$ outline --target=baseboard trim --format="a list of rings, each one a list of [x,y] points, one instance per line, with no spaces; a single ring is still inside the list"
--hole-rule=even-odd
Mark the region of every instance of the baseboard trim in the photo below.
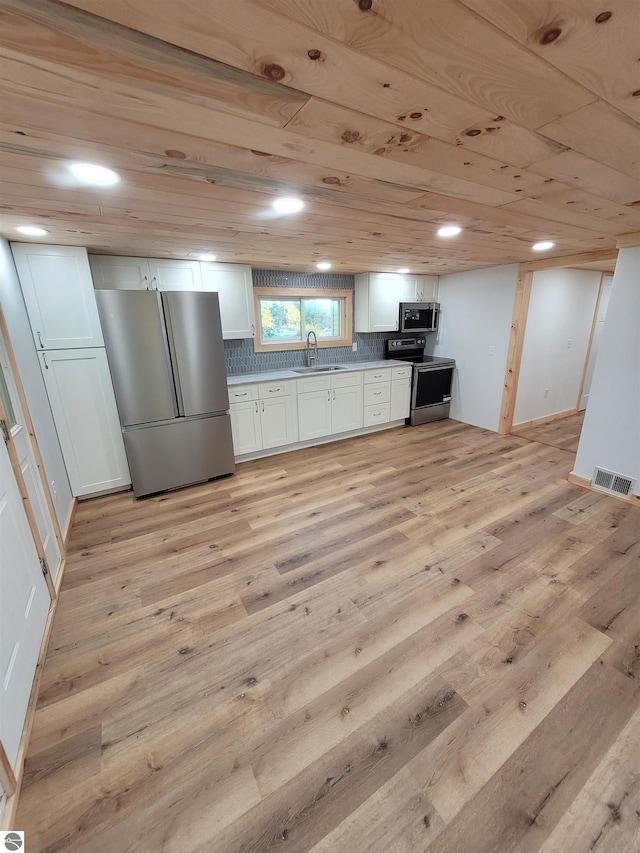
[[[586,488],[591,488],[591,484],[589,479],[578,475],[573,472],[568,475],[568,482],[574,485],[577,485]]]
[[[65,553],[68,546],[69,539],[78,503],[78,498],[73,497],[62,532]],[[61,575],[62,569],[61,569],[59,574]]]
[[[511,433],[517,433],[529,428],[549,423],[577,414],[580,410],[574,407],[573,409],[568,410],[517,424],[514,424],[511,429]]]
[[[13,829],[24,772],[24,765],[34,720],[44,663],[48,650],[57,603],[57,599],[52,601],[46,623],[27,709],[22,735],[20,741],[16,762],[15,777],[15,792],[6,798],[6,802],[0,830],[5,831]],[[61,565],[60,572],[60,577],[64,568]]]

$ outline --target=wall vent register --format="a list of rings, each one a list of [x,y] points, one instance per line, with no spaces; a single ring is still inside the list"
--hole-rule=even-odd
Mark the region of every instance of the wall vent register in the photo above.
[[[605,470],[606,469],[595,468],[591,485],[601,490],[624,497],[630,496],[636,480],[633,478]]]

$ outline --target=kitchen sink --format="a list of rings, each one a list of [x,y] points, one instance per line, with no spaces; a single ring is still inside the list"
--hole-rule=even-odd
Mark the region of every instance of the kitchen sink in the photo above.
[[[328,372],[332,371],[341,370],[345,368],[340,365],[326,365],[324,366],[315,366],[292,369],[292,373],[293,372],[301,374],[316,373]]]

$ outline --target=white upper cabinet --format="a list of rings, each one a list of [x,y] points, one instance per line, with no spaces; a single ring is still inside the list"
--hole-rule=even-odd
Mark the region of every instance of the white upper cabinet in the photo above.
[[[192,261],[175,259],[149,259],[149,267],[151,278],[151,289],[162,291],[180,290],[191,291],[199,291],[203,290],[200,265],[199,261]]]
[[[251,267],[246,265],[178,260],[141,258],[99,255],[90,255],[90,261],[95,289],[119,289],[188,290],[217,292],[219,297],[223,339],[246,339],[255,337],[255,316]]]
[[[99,289],[151,290],[151,277],[147,258],[99,255],[89,255],[89,260],[94,287]]]
[[[242,339],[253,338],[255,334],[255,316],[251,267],[243,265],[202,262],[201,267],[203,290],[217,292],[219,296],[223,339]]]
[[[86,250],[81,248],[12,243],[12,249],[23,293],[36,348],[40,350],[99,347],[104,345]]]
[[[400,302],[432,301],[437,297],[438,276],[403,275],[395,273],[362,273],[355,276],[355,332],[385,332],[398,330],[399,306]]]

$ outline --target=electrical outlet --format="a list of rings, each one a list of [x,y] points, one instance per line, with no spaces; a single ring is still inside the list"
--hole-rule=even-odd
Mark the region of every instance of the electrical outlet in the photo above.
[[[357,342],[353,342],[352,345],[352,351],[355,352],[357,351],[358,347],[358,346]]]
[[[549,389],[545,389],[544,392],[544,398],[547,398],[549,393]]]
[[[571,348],[572,344],[572,339],[570,338],[568,339],[567,348]]]
[[[51,484],[51,490],[52,496],[54,500],[56,499],[57,495],[56,485],[54,480],[52,480],[50,486]]]
[[[489,346],[489,353],[488,351],[489,356],[491,356],[495,355],[495,346]]]

